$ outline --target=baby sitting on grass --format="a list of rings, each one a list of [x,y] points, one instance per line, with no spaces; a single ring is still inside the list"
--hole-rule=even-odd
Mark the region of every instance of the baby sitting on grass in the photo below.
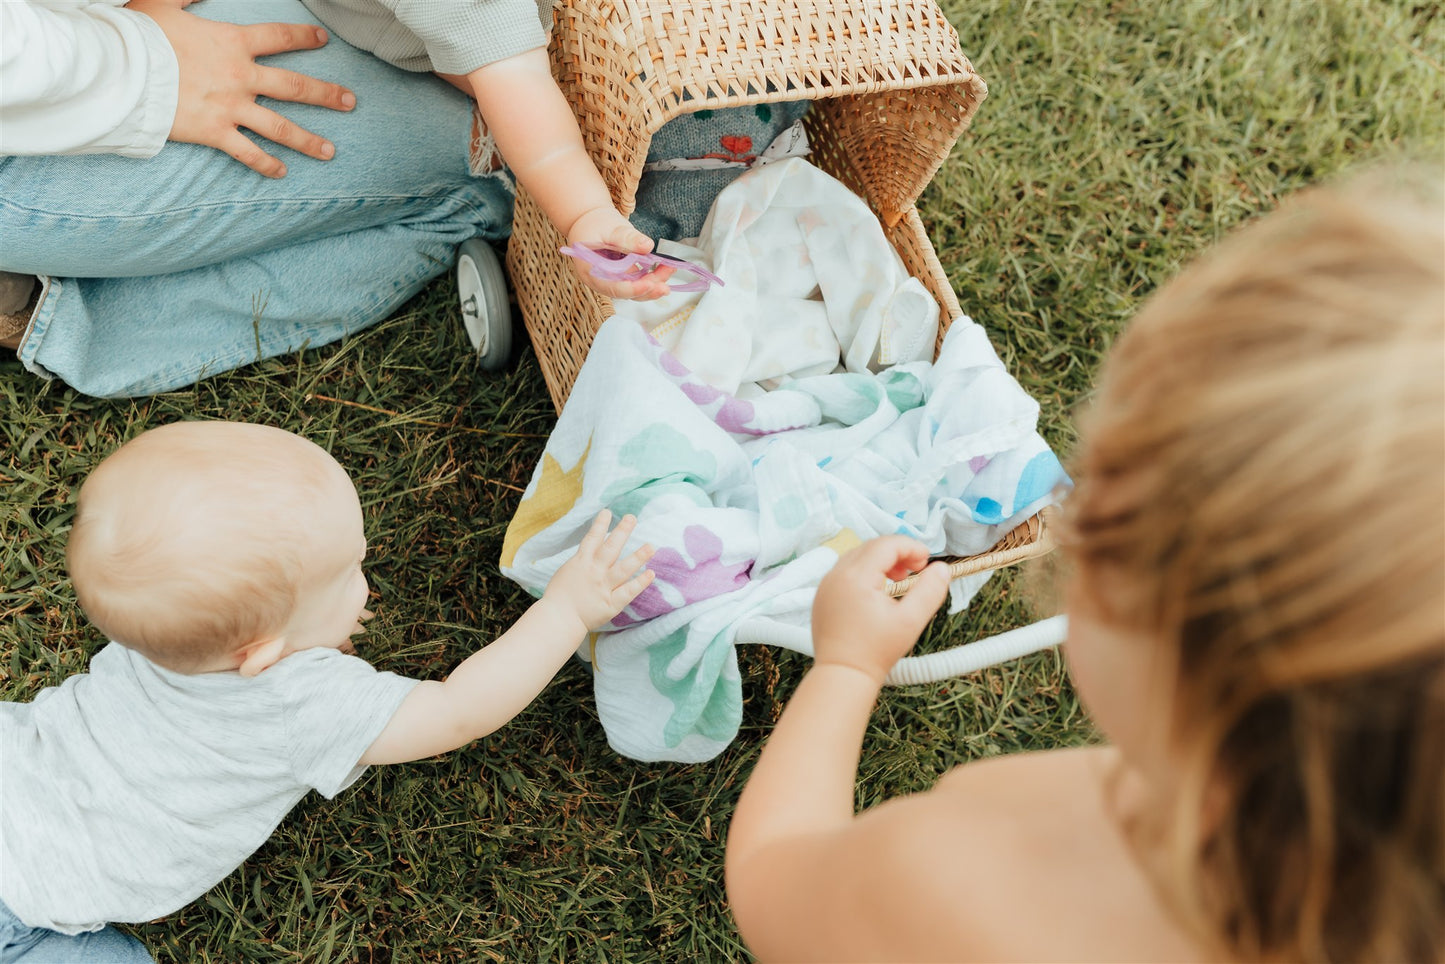
[[[93,657],[89,671],[41,692],[32,703],[0,703],[0,960],[151,960],[141,943],[105,924],[146,921],[178,910],[216,884],[262,845],[289,810],[312,788],[329,798],[352,784],[368,765],[406,762],[458,748],[500,727],[533,701],[590,630],[607,623],[651,582],[649,546],[619,558],[636,521],[627,516],[609,535],[607,512],[600,514],[577,551],[513,628],[460,664],[446,680],[421,682],[378,670],[350,653],[349,639],[369,616],[362,513],[356,492],[342,467],[317,445],[277,428],[230,422],[184,422],[145,432],[106,459],[83,484],[67,554],[73,582],[85,614],[113,641]]]

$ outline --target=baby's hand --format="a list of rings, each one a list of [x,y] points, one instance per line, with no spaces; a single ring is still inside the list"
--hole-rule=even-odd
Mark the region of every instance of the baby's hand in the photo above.
[[[588,631],[598,630],[609,622],[653,581],[653,571],[643,568],[655,551],[649,544],[643,546],[620,561],[619,556],[636,524],[636,519],[630,515],[624,517],[610,534],[606,531],[611,518],[610,511],[603,509],[597,516],[574,556],[559,568],[548,583],[543,599],[571,607]]]
[[[624,252],[647,253],[653,249],[653,241],[638,230],[609,204],[589,210],[578,217],[568,233],[569,244],[600,248],[605,247]],[[660,268],[635,281],[610,281],[591,275],[591,267],[573,258],[573,269],[588,286],[609,297],[639,300],[652,300],[667,294],[669,290],[666,282],[674,270],[670,268]]]
[[[896,662],[911,649],[921,632],[937,610],[948,590],[949,574],[946,563],[928,563],[928,550],[920,543],[902,536],[886,536],[872,540],[846,554],[821,582],[813,604],[812,621],[816,664],[835,664],[853,666],[881,683]],[[900,579],[922,567],[920,578],[903,598],[893,598],[887,594],[886,581]]]

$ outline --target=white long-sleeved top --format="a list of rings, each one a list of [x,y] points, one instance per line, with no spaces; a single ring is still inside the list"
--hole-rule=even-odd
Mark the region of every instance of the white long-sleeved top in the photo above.
[[[0,155],[110,153],[133,157],[151,157],[161,149],[174,123],[180,79],[175,54],[161,29],[146,15],[123,8],[123,0],[0,0]]]

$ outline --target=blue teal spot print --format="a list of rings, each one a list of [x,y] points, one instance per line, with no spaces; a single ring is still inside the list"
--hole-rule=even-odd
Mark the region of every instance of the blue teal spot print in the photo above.
[[[1047,495],[1061,482],[1067,482],[1068,478],[1057,458],[1052,451],[1046,450],[1034,456],[1027,464],[1021,474],[1014,497],[1015,511],[1020,510]]]
[[[775,503],[772,510],[775,519],[780,526],[791,529],[800,526],[806,521],[808,514],[806,502],[799,496],[792,495],[784,498]]]
[[[1003,520],[1002,507],[998,502],[990,498],[982,497],[971,509],[974,520],[984,524],[997,524]]]

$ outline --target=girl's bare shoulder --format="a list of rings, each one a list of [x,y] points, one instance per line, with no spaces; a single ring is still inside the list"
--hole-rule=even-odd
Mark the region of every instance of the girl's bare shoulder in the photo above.
[[[1079,791],[1089,788],[1103,790],[1122,765],[1118,752],[1110,746],[1087,746],[1053,750],[1017,753],[979,760],[957,766],[939,779],[934,791],[940,801],[962,793],[975,805],[985,805],[994,801],[1037,802],[1036,793],[1070,791],[1071,798],[1077,799]],[[1087,793],[1088,798],[1104,799],[1096,793]]]
[[[909,955],[998,960],[1190,960],[1202,955],[1172,922],[1124,838],[1110,793],[1121,763],[1110,748],[1081,748],[1007,756],[960,766],[943,777],[932,791],[892,801],[863,816],[857,825],[864,848],[894,872],[879,874],[896,888],[888,902],[931,928],[928,946],[911,947]]]

